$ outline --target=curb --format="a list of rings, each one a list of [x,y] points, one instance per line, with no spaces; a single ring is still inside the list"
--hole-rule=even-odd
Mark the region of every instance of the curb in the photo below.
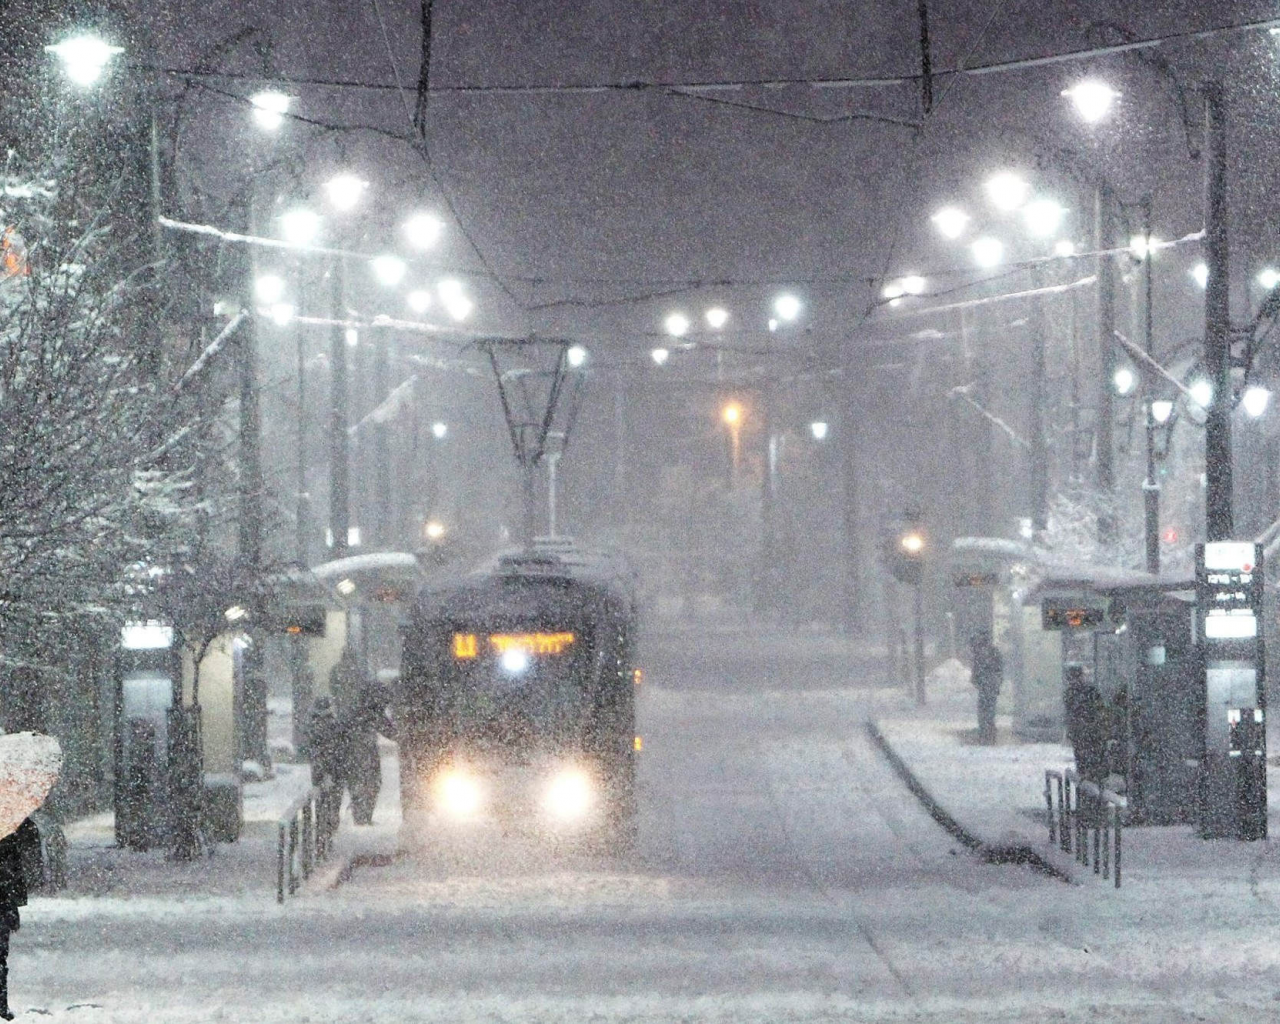
[[[987,843],[965,827],[945,809],[927,789],[885,737],[874,720],[868,719],[865,724],[868,734],[895,772],[933,820],[959,843],[988,863],[999,864],[1022,864],[1038,872],[1068,884],[1078,884],[1076,879],[1069,873],[1051,863],[1033,848],[1025,844],[996,846]]]

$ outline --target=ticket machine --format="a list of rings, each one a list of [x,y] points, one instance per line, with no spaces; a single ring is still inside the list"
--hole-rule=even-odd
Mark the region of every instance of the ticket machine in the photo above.
[[[1205,838],[1265,839],[1267,835],[1267,810],[1263,617],[1263,546],[1248,542],[1210,542],[1197,546],[1196,586],[1198,610],[1197,637],[1200,648],[1203,676],[1203,748],[1199,776],[1199,833]]]

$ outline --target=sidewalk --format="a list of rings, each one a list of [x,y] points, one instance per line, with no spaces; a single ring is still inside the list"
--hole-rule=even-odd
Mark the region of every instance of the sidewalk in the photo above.
[[[57,895],[64,898],[169,896],[201,898],[260,897],[265,905],[274,901],[276,891],[279,817],[310,788],[309,766],[303,763],[277,763],[272,779],[244,784],[245,821],[241,836],[235,843],[214,843],[207,854],[189,861],[175,861],[164,847],[140,852],[115,846],[113,813],[105,812],[67,824],[67,887]],[[322,892],[338,884],[358,859],[393,855],[400,823],[398,778],[394,745],[380,740],[384,781],[375,810],[373,826],[356,828],[352,821],[346,800],[332,856],[299,891],[303,894]]]
[[[922,801],[938,816],[953,819],[968,844],[996,855],[1028,850],[1064,876],[1080,884],[1104,885],[1092,871],[1049,842],[1043,771],[1073,766],[1072,750],[1066,744],[1022,742],[1011,734],[1009,715],[998,715],[998,743],[990,748],[976,744],[976,696],[966,677],[944,673],[930,680],[929,705],[919,709],[904,694],[898,708],[888,708],[870,726],[918,786]],[[1280,842],[1202,841],[1190,826],[1125,828],[1123,892],[1155,886],[1171,898],[1176,893],[1197,897],[1243,888],[1261,899],[1263,889],[1280,896]],[[1280,827],[1280,766],[1268,768],[1269,811],[1274,827]]]

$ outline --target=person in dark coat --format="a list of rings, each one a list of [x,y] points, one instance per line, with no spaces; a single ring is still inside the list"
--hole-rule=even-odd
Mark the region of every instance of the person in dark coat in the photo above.
[[[1082,666],[1073,665],[1066,668],[1066,684],[1064,696],[1068,738],[1073,748],[1078,773],[1084,779],[1099,783],[1105,778],[1107,770],[1107,713],[1104,701],[1096,686],[1087,681]]]
[[[319,696],[313,703],[307,733],[312,785],[321,786],[327,782],[340,790],[345,781],[344,737],[330,700],[327,696]]]
[[[28,896],[23,861],[30,856],[33,848],[38,852],[40,843],[39,830],[28,816],[14,832],[0,839],[0,1018],[11,1021],[14,1017],[8,1002],[8,959],[10,934],[20,929],[19,908],[26,905]]]
[[[994,745],[996,741],[996,705],[1002,683],[1003,663],[1001,654],[992,641],[990,634],[983,632],[971,638],[971,679],[978,692],[978,706],[979,742],[984,745]]]
[[[347,757],[346,778],[351,794],[353,820],[358,825],[370,825],[381,783],[381,765],[377,742],[379,733],[392,739],[395,731],[386,711],[386,697],[381,688],[370,684],[361,688],[344,721]]]

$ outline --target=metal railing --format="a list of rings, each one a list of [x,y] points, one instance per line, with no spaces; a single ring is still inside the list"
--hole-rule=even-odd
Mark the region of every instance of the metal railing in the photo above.
[[[1116,889],[1121,885],[1123,813],[1127,808],[1127,799],[1091,781],[1080,778],[1074,769],[1057,770],[1047,769],[1045,773],[1045,796],[1048,813],[1049,841],[1065,852],[1073,853],[1077,861],[1087,867],[1092,853],[1093,872],[1105,878],[1113,877]]]
[[[322,786],[312,787],[292,804],[278,820],[277,877],[277,903],[283,903],[286,895],[294,895],[300,883],[308,878],[317,865],[324,862],[331,851],[333,837],[338,830],[342,790],[327,783]]]

